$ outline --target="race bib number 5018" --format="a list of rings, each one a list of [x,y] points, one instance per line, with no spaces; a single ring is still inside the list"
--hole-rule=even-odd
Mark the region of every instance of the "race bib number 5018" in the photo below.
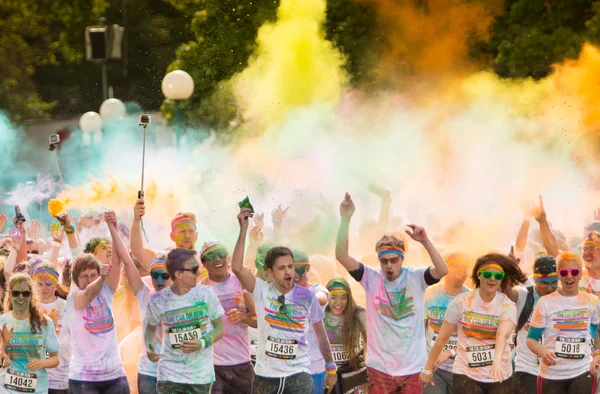
[[[581,359],[585,357],[586,351],[586,338],[573,338],[561,336],[557,336],[555,344],[555,352],[556,356],[560,358],[573,359]]]

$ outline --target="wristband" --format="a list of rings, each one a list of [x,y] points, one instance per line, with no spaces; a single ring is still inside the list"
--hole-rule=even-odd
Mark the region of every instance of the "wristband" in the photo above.
[[[425,375],[431,375],[433,374],[432,370],[429,370],[424,367],[425,368],[423,368],[421,373]]]
[[[57,241],[53,241],[52,245],[55,247],[59,248],[61,247],[61,243]]]
[[[326,375],[331,375],[336,374],[337,370],[337,368],[335,363],[332,359],[331,361],[325,363]]]
[[[597,349],[593,351],[592,357],[594,357],[598,355],[600,355],[600,349]]]
[[[75,231],[74,226],[70,225],[72,226],[64,226],[63,228],[66,234],[69,235],[73,234]]]

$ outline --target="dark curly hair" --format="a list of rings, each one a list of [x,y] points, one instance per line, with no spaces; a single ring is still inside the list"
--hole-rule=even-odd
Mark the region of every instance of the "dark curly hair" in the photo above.
[[[109,244],[110,246],[111,242],[109,239],[100,237],[95,237],[90,239],[88,243],[86,243],[84,251],[84,253],[87,253],[94,254],[95,250],[99,244],[103,243],[104,242]]]
[[[526,275],[521,270],[514,260],[503,254],[499,253],[490,253],[478,258],[473,268],[471,277],[476,288],[479,288],[481,283],[478,277],[478,272],[483,265],[490,262],[494,262],[501,266],[505,275],[501,283],[501,289],[504,289],[525,283],[527,279]]]

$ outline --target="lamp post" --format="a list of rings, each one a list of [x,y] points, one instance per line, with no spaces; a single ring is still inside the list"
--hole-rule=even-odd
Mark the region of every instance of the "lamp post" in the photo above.
[[[89,145],[91,140],[92,134],[94,138],[94,142],[99,142],[101,139],[102,117],[97,113],[92,111],[88,111],[82,115],[79,121],[79,125],[83,133],[83,139],[84,145]]]
[[[126,108],[124,104],[121,100],[114,98],[109,98],[103,102],[99,109],[99,113],[103,120],[118,119],[123,119],[126,112]]]
[[[187,72],[180,70],[176,70],[169,73],[163,78],[161,87],[163,94],[166,98],[175,101],[175,121],[176,143],[178,149],[180,145],[180,101],[189,99],[193,93],[194,89],[194,82],[191,76]]]

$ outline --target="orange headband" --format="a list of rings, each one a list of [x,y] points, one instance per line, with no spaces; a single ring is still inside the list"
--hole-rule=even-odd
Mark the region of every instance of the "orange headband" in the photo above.
[[[501,272],[504,273],[504,269],[502,267],[499,263],[494,261],[490,261],[485,263],[479,268],[478,273],[486,269],[493,268],[497,269]]]

